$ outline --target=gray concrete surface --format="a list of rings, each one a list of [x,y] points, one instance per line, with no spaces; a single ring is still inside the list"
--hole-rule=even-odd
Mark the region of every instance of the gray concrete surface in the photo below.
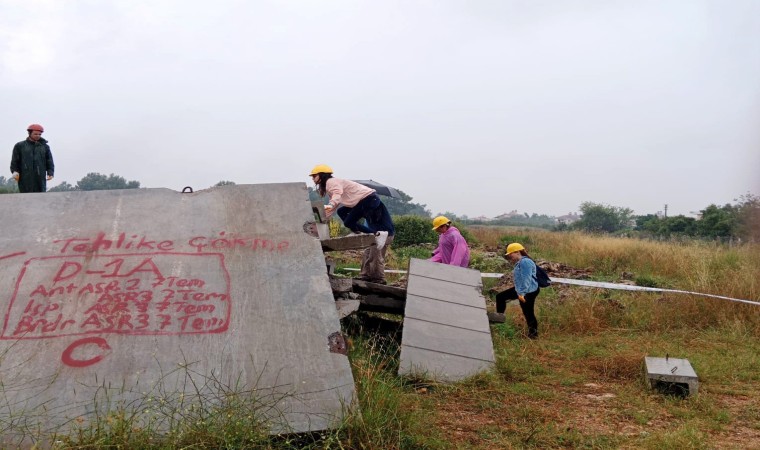
[[[686,394],[690,396],[698,394],[699,384],[698,377],[690,363],[687,359],[663,357],[645,357],[645,363],[647,374],[647,378],[652,388],[662,384],[671,385],[674,389],[677,384],[687,388]]]
[[[304,183],[283,184],[224,186],[187,194],[164,189],[156,189],[0,195],[0,306],[4,319],[0,341],[0,424],[6,441],[15,436],[8,424],[15,417],[17,426],[39,426],[50,431],[70,420],[87,420],[96,410],[142,407],[160,399],[188,402],[199,386],[209,402],[221,402],[220,389],[254,394],[272,432],[321,430],[335,425],[355,396],[348,357],[330,349],[340,326],[319,240],[304,232],[304,223],[315,220]]]
[[[475,270],[436,263],[425,260],[413,259],[410,261],[399,371],[403,375],[422,376],[442,381],[457,381],[492,368],[495,361],[491,336],[486,313],[485,299],[481,292],[482,287],[480,273]]]

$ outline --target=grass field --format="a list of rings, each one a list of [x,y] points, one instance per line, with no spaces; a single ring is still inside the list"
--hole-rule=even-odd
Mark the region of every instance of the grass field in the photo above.
[[[403,411],[416,413],[415,419],[399,425],[398,440],[375,447],[371,441],[362,444],[375,448],[760,448],[760,307],[689,295],[613,291],[556,285],[542,291],[537,303],[541,338],[535,341],[523,338],[525,324],[518,306],[512,304],[507,308],[508,322],[491,326],[498,369],[452,386],[407,381],[393,390]],[[705,242],[667,243],[522,229],[474,227],[469,230],[479,240],[474,253],[500,253],[508,242],[520,240],[534,257],[589,270],[595,280],[616,281],[624,273],[643,284],[760,300],[760,246],[729,247]],[[643,360],[646,355],[687,358],[700,378],[700,395],[686,398],[651,391],[645,382]],[[381,366],[391,368],[373,377],[394,380],[395,346],[385,346],[387,361]],[[355,366],[367,360],[364,341],[355,342],[352,355]]]

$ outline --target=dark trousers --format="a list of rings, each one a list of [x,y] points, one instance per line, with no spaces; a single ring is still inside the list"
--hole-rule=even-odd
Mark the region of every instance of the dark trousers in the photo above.
[[[353,207],[342,206],[336,211],[343,222],[345,227],[350,229],[352,232],[373,233],[375,232],[367,227],[364,223],[360,223],[359,221],[369,215],[371,211],[377,207],[381,203],[379,197],[373,193],[360,201]]]
[[[519,302],[522,311],[528,327],[528,335],[530,338],[534,338],[538,337],[538,322],[534,312],[535,301],[540,292],[540,288],[535,291],[527,294],[524,297],[526,302]],[[506,309],[506,305],[508,301],[518,299],[518,296],[514,287],[513,287],[496,295],[496,312],[500,313],[504,313]]]
[[[378,231],[388,231],[390,236],[395,234],[395,229],[390,216],[385,206],[376,194],[372,194],[362,199],[355,207],[342,207],[338,208],[337,213],[343,222],[345,227],[354,232],[370,233],[373,234]],[[367,224],[359,222],[363,218],[364,218]]]

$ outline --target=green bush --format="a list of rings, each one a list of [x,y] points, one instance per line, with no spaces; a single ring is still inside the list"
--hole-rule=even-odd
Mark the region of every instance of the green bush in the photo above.
[[[438,238],[434,230],[432,230],[432,221],[428,218],[411,215],[404,215],[402,216],[395,216],[393,220],[396,232],[393,244],[394,247],[401,247],[413,245],[417,245],[427,243],[436,243]]]
[[[400,247],[430,243],[438,244],[438,235],[432,228],[432,221],[428,218],[415,215],[403,215],[401,216],[394,216],[393,220],[396,232],[393,245]],[[452,221],[452,226],[457,228],[470,247],[477,243],[477,239],[461,224]]]
[[[393,262],[395,267],[405,270],[408,268],[410,258],[425,259],[429,259],[432,255],[432,249],[430,245],[426,246],[410,246],[398,248],[394,248],[393,251],[395,257]],[[395,245],[395,240],[393,244]]]
[[[469,266],[470,268],[478,270],[485,273],[502,273],[507,271],[510,269],[505,259],[497,254],[477,252],[471,252],[471,256]]]

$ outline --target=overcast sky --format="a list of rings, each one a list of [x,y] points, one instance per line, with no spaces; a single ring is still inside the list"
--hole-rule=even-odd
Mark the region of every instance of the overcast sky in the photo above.
[[[55,185],[65,180],[73,185],[89,172],[112,173],[140,182],[142,187],[206,188],[222,180],[245,183],[311,182],[307,176],[314,164],[330,164],[339,178],[378,180],[402,190],[433,211],[490,217],[513,210],[559,215],[574,211],[585,201],[632,208],[637,214],[654,213],[669,204],[669,215],[688,214],[712,203],[724,204],[748,192],[760,195],[760,0],[550,1],[528,0],[458,1],[330,1],[128,0],[120,1],[0,0],[0,145],[6,146],[8,164],[13,144],[25,138],[29,123],[43,123],[56,161]]]

